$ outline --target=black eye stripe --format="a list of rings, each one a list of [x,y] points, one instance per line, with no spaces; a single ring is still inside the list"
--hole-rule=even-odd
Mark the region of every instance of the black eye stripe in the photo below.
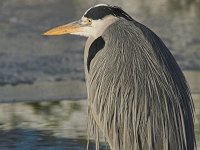
[[[104,18],[105,16],[112,15],[118,17],[122,17],[126,19],[127,20],[131,20],[129,21],[133,20],[131,16],[130,16],[120,8],[115,6],[97,6],[99,7],[90,8],[92,9],[88,10],[89,11],[85,13],[84,17],[91,18],[94,20],[96,20]]]

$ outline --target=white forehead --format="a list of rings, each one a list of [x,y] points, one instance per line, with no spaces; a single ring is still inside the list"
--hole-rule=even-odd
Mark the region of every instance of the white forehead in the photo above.
[[[109,6],[106,4],[98,4],[93,7],[105,6]]]
[[[110,6],[106,4],[98,4],[94,6],[89,8],[90,9],[87,9],[83,16],[91,9],[96,7],[103,6]]]

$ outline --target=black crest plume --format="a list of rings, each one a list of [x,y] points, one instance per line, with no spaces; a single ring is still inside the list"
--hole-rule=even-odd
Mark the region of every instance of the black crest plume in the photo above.
[[[84,17],[90,18],[94,20],[102,19],[103,18],[109,15],[112,15],[117,17],[121,17],[125,18],[125,19],[130,21],[134,19],[133,18],[120,8],[121,7],[106,5],[100,5],[96,7],[94,7],[92,8],[87,11],[84,15]]]

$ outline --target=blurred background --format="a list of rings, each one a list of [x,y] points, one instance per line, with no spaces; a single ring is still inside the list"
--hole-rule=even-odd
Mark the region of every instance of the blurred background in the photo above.
[[[82,37],[74,36],[70,35],[54,37],[45,37],[40,34],[52,27],[76,20],[80,19],[81,17],[88,8],[96,4],[103,3],[120,6],[135,19],[144,24],[154,31],[164,42],[174,56],[184,73],[190,86],[195,104],[196,118],[196,127],[197,145],[200,146],[200,126],[199,122],[200,118],[200,28],[200,0],[128,0],[124,1],[120,0],[112,0],[106,1],[90,0],[86,1],[80,0],[1,0],[0,3],[0,101],[0,150],[33,150],[37,149],[46,150],[79,150],[86,149],[86,142],[87,138],[86,131],[87,106],[85,85],[84,81],[83,52],[86,39]],[[101,150],[106,147],[102,139]],[[91,141],[91,150],[95,146]]]

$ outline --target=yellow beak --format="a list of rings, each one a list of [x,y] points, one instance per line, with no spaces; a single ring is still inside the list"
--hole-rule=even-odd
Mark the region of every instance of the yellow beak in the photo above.
[[[50,31],[48,31],[42,34],[45,35],[49,36],[54,35],[60,35],[69,34],[78,33],[83,31],[83,26],[85,25],[81,25],[79,21],[76,21],[65,25],[59,26],[49,30]]]

